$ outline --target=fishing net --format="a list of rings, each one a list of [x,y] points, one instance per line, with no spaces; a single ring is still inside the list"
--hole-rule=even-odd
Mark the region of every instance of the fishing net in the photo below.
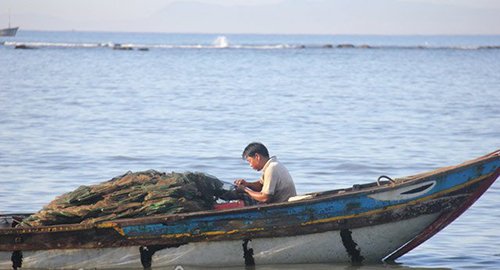
[[[142,172],[130,172],[99,184],[88,186],[81,186],[74,191],[63,194],[51,202],[40,211],[24,219],[20,226],[40,226],[77,223],[86,224],[125,218],[143,217],[161,214],[172,214],[205,210],[212,209],[217,197],[223,193],[223,183],[215,177],[200,173],[187,172],[183,173],[166,173],[151,170]]]

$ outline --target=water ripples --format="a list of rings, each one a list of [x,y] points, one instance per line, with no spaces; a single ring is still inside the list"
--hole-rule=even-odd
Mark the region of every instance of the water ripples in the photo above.
[[[52,48],[22,52],[5,43],[0,49],[0,63],[10,63],[0,70],[0,167],[3,173],[0,182],[0,212],[26,212],[37,211],[56,196],[81,186],[103,182],[126,172],[153,169],[161,171],[203,171],[230,183],[237,178],[256,180],[261,174],[252,170],[240,156],[244,146],[253,141],[262,141],[289,169],[300,193],[342,188],[375,181],[381,174],[397,178],[463,162],[500,148],[499,86],[500,55],[497,50],[415,49],[388,48],[374,49],[341,48],[251,50],[235,49],[153,49],[146,53],[124,53],[103,49]],[[498,203],[496,199],[500,193],[498,180],[471,209],[431,240],[402,258],[403,266],[367,266],[366,269],[401,269],[421,267],[463,269],[471,267],[494,269],[498,264]],[[265,44],[328,44],[324,41],[283,41],[281,37]],[[163,44],[154,34],[150,40],[119,40],[123,44]],[[65,41],[62,37],[53,43],[89,43],[88,39]],[[229,36],[228,46],[249,43],[233,41]],[[103,37],[96,33],[92,40]]]

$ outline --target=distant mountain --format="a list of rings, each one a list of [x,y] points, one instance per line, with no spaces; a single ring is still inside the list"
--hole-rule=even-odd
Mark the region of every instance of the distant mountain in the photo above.
[[[55,30],[75,30],[167,32],[202,33],[267,33],[298,34],[302,33],[315,34],[500,34],[500,15],[500,8],[489,8],[475,9],[457,5],[451,5],[452,1],[433,2],[420,0],[285,0],[268,4],[252,5],[248,4],[230,5],[210,4],[194,1],[174,1],[149,16],[139,19],[114,19],[111,14],[106,20],[93,18],[91,14],[76,21],[69,19],[56,18],[37,14],[16,15],[16,24],[24,29]],[[5,17],[3,13],[0,18]]]
[[[388,0],[369,1],[365,0],[285,0],[279,3],[255,6],[240,5],[236,6],[227,6],[202,3],[194,1],[188,2],[174,2],[150,17],[147,21],[151,28],[163,31],[172,32],[249,33],[279,33],[378,34],[491,34],[500,30],[492,30],[492,25],[500,25],[500,10],[472,9],[461,6],[412,1]]]
[[[215,32],[234,33],[263,32],[274,33],[279,32],[285,29],[293,29],[296,20],[290,20],[303,15],[295,12],[290,13],[290,7],[279,5],[251,6],[225,6],[192,2],[175,2],[165,8],[152,16],[150,21],[151,25],[160,26],[168,31],[185,32]],[[285,10],[280,10],[280,8],[285,8]]]

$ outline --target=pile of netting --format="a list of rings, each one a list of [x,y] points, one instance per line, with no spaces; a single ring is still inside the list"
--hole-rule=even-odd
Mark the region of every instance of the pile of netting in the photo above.
[[[223,191],[223,183],[215,177],[200,173],[187,172],[183,173],[166,173],[151,170],[142,172],[130,172],[97,185],[81,186],[72,192],[66,193],[58,197],[40,211],[23,220],[20,226],[40,226],[60,224],[70,224],[77,223],[86,224],[123,218],[143,217],[161,214],[172,214],[212,209],[217,198]]]

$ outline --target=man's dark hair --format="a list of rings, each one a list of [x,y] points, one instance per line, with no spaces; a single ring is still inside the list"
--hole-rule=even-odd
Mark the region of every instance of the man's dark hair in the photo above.
[[[252,142],[254,143],[250,143],[244,150],[242,154],[242,158],[245,159],[248,157],[253,157],[256,155],[254,154],[259,154],[264,157],[267,158],[269,158],[269,153],[267,148],[261,143],[257,142]]]

